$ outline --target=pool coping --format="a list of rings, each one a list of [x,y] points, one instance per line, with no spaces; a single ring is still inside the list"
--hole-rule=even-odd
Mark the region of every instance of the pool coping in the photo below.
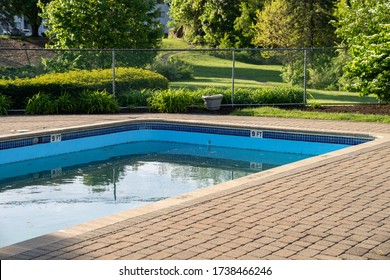
[[[197,200],[212,196],[217,194],[234,190],[240,190],[258,185],[293,172],[321,166],[328,162],[334,161],[341,157],[349,156],[352,157],[357,154],[360,154],[369,149],[390,143],[390,134],[384,133],[371,132],[367,133],[346,131],[324,130],[307,129],[297,128],[293,129],[289,128],[271,127],[264,125],[242,124],[236,124],[222,125],[213,121],[197,120],[163,120],[160,118],[139,118],[122,121],[111,121],[97,124],[76,126],[63,129],[52,129],[16,135],[10,135],[0,136],[0,141],[9,140],[45,135],[49,133],[61,133],[78,131],[88,129],[93,129],[126,124],[130,123],[157,122],[204,125],[233,128],[258,129],[272,129],[308,133],[346,135],[370,136],[375,138],[375,140],[322,155],[317,156],[251,175],[195,191],[142,206],[75,226],[28,240],[8,246],[0,248],[0,259],[11,258],[16,255],[62,240],[69,239],[84,233],[92,231],[135,217],[158,211],[179,205],[187,204]]]

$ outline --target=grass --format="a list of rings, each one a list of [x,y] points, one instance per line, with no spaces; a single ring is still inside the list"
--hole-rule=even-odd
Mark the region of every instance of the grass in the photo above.
[[[243,116],[251,116],[274,117],[290,118],[309,119],[334,120],[344,120],[360,122],[371,122],[390,123],[390,116],[386,115],[367,114],[351,113],[328,113],[310,111],[292,110],[288,110],[272,107],[260,107],[256,108],[246,108],[237,110],[232,113],[232,115]]]
[[[307,103],[319,103],[324,105],[328,104],[332,105],[337,104],[341,104],[374,103],[378,103],[378,101],[375,97],[371,96],[359,96],[359,94],[355,92],[339,91],[332,91],[312,89],[308,89],[307,92],[308,94],[312,95],[313,99],[309,99]]]
[[[189,47],[190,45],[185,41],[181,39],[173,38],[165,38],[162,40],[162,44],[161,48],[166,49],[184,49]]]
[[[194,79],[175,82],[170,84],[173,87],[218,87],[231,88],[232,78],[232,61],[228,59],[224,59],[212,56],[207,52],[200,52],[202,51],[192,52],[182,52],[176,55],[179,59],[191,65],[194,73]],[[235,88],[244,88],[273,87],[284,84],[280,76],[281,66],[279,65],[258,65],[240,62],[236,62],[235,67]]]
[[[212,56],[209,51],[183,51],[179,53],[172,54],[192,66],[194,78],[189,80],[183,80],[170,83],[170,87],[177,88],[183,87],[193,89],[209,87],[232,88],[232,59],[226,59]],[[235,65],[234,80],[235,89],[242,88],[277,87],[287,85],[281,78],[282,65],[265,65],[246,63],[236,61]],[[331,104],[347,104],[370,103],[378,103],[375,97],[360,97],[358,93],[342,91],[328,91],[324,90],[308,89],[307,94],[313,98],[308,100],[308,103]],[[177,48],[185,48],[186,43],[178,39],[164,39],[164,46],[173,46]]]

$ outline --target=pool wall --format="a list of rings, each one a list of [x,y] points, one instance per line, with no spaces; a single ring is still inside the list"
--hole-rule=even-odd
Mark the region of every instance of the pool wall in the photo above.
[[[193,144],[249,149],[312,155],[317,155],[326,153],[353,145],[357,145],[375,139],[369,136],[335,135],[312,133],[277,131],[266,129],[237,128],[199,125],[191,125],[176,123],[150,122],[142,123],[131,123],[123,125],[69,132],[54,132],[49,134],[32,136],[21,139],[8,140],[0,142],[0,164],[4,164],[81,151],[125,143],[143,141],[162,141]]]

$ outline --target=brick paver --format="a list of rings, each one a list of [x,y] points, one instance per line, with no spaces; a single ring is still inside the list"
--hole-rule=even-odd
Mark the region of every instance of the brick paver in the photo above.
[[[243,126],[270,127],[285,129],[360,133],[381,136],[380,140],[344,151],[337,152],[252,175],[186,195],[125,212],[86,227],[90,229],[84,232],[77,227],[61,233],[55,233],[39,238],[43,245],[32,241],[0,249],[0,259],[390,259],[390,125],[382,124],[306,120],[198,115],[145,115],[80,116],[50,116],[50,123],[46,117],[1,117],[0,136],[13,138],[20,134],[16,130],[29,128],[32,132],[73,126],[111,122],[128,119],[157,118],[174,121],[205,122]],[[53,240],[44,244],[49,238]]]

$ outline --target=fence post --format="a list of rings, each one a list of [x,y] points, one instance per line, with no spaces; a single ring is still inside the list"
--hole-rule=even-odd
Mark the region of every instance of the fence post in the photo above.
[[[236,50],[232,49],[232,87],[231,102],[232,108],[234,105],[234,99],[235,83],[235,51]]]
[[[304,106],[306,106],[306,94],[307,96],[306,87],[306,79],[307,79],[306,75],[307,69],[306,70],[307,64],[307,49],[304,49],[304,71],[303,69],[304,73],[304,82],[303,80],[304,86],[303,103]]]
[[[112,91],[115,96],[116,94],[115,79],[116,79],[115,66],[115,51],[113,48],[112,53]]]

